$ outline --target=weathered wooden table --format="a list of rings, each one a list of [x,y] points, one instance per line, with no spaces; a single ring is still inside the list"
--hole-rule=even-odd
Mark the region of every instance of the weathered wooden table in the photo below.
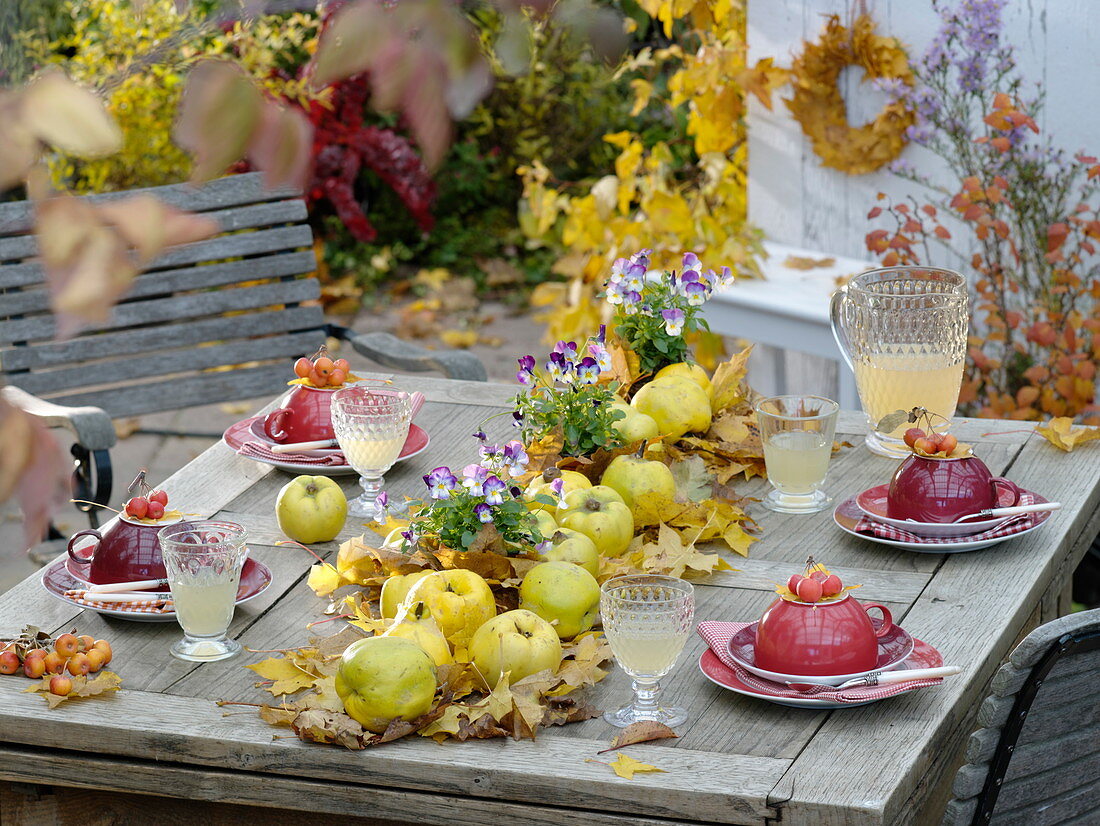
[[[584,762],[608,743],[614,731],[600,719],[544,731],[535,742],[495,740],[441,745],[414,737],[360,753],[303,743],[261,722],[251,710],[222,710],[214,700],[264,700],[244,665],[266,655],[195,667],[170,658],[167,647],[181,633],[174,624],[136,624],[79,612],[47,596],[33,576],[0,598],[0,633],[16,632],[28,622],[51,631],[72,628],[111,640],[125,690],[107,698],[67,703],[52,711],[16,677],[0,678],[0,818],[7,822],[166,823],[306,822],[311,814],[338,814],[344,824],[389,821],[461,824],[876,823],[936,823],[987,681],[1019,636],[1065,609],[1069,576],[1100,525],[1100,464],[1095,446],[1064,455],[1017,423],[971,420],[957,428],[996,472],[1065,505],[1043,529],[986,550],[952,556],[901,552],[848,536],[833,526],[830,513],[786,517],[756,508],[764,533],[735,571],[712,576],[697,589],[697,619],[754,620],[772,600],[774,583],[800,567],[809,551],[861,588],[859,597],[886,603],[912,634],[931,643],[965,672],[940,686],[859,708],[830,712],[784,708],[723,691],[706,680],[696,668],[703,644],[694,636],[664,689],[692,714],[679,739],[628,748],[626,752],[666,771],[621,780],[604,765]],[[312,559],[300,550],[275,546],[274,497],[289,477],[215,445],[164,483],[177,507],[240,522],[249,528],[252,553],[272,568],[276,580],[267,593],[238,609],[230,632],[253,649],[278,649],[306,642],[305,623],[319,618],[323,604],[303,581]],[[475,456],[477,425],[504,405],[511,387],[409,378],[404,385],[423,388],[430,401],[418,420],[433,437],[428,451],[387,474],[390,490],[419,494],[421,475],[438,464],[463,465]],[[841,417],[840,432],[857,445],[834,456],[827,487],[840,498],[887,479],[894,463],[870,454],[860,443],[862,416]],[[609,708],[627,699],[628,682],[618,669],[592,691],[595,704]],[[488,423],[491,437],[508,439],[507,416]],[[765,490],[759,481],[741,486],[752,496]],[[338,542],[360,531],[351,523]],[[332,556],[336,542],[317,548]]]

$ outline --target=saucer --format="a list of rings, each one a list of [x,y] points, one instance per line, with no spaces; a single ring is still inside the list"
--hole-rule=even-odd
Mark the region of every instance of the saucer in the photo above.
[[[277,444],[266,435],[263,430],[264,416],[254,416],[231,425],[223,434],[223,441],[236,452],[246,441],[258,441],[270,446]],[[255,461],[271,465],[282,470],[297,474],[335,476],[349,475],[358,473],[349,465],[317,465],[271,460],[249,456]],[[413,457],[426,449],[430,442],[430,435],[421,427],[414,423],[410,425],[409,434],[396,462]],[[339,452],[339,448],[319,449],[321,450],[302,451],[303,455],[323,457]]]
[[[837,505],[833,513],[833,518],[836,525],[850,535],[875,543],[921,553],[941,554],[966,552],[985,548],[1016,537],[1022,536],[1043,526],[1051,515],[1051,511],[1032,514],[1036,519],[1034,525],[1014,533],[976,540],[963,537],[956,541],[947,541],[942,537],[929,537],[926,541],[915,542],[882,538],[870,533],[861,533],[854,529],[865,514],[857,502],[857,496],[852,496]],[[1047,502],[1045,498],[1032,493],[1037,502]]]
[[[106,616],[142,622],[173,622],[177,619],[174,611],[154,613],[123,608],[98,608],[82,604],[64,593],[69,590],[86,587],[87,581],[72,575],[66,563],[70,562],[67,556],[56,560],[42,572],[42,585],[50,595],[68,604],[83,610],[91,610]],[[266,565],[248,557],[243,566],[235,604],[239,605],[260,595],[272,584],[272,572]],[[162,593],[167,596],[170,592],[143,591],[138,593],[145,595]]]
[[[734,634],[730,641],[730,654],[737,664],[749,672],[765,679],[780,683],[785,681],[808,682],[837,685],[849,680],[865,676],[868,672],[826,676],[812,676],[772,672],[756,666],[754,647],[758,623],[754,622]],[[894,669],[901,665],[912,652],[914,647],[913,638],[896,623],[887,634],[878,640],[878,660],[873,670],[886,671]],[[876,630],[882,625],[882,620],[877,617],[869,617]]]
[[[857,506],[872,519],[919,535],[933,537],[958,537],[976,534],[992,529],[1014,517],[998,517],[982,520],[971,520],[960,523],[930,523],[889,517],[887,501],[889,488],[888,483],[867,489],[855,497]],[[1008,507],[1012,505],[1012,492],[997,486],[998,502],[996,507]]]
[[[834,700],[811,697],[798,697],[776,696],[746,685],[738,676],[736,672],[724,664],[710,648],[706,648],[700,657],[699,667],[704,676],[716,685],[739,694],[760,699],[785,707],[825,710],[858,707],[881,701],[874,699],[858,703],[841,703]],[[913,639],[913,652],[896,668],[903,670],[937,667],[943,665],[943,658],[934,647],[918,639]],[[813,681],[820,682],[821,678],[813,678]],[[780,684],[777,689],[787,687]],[[919,689],[913,686],[910,691]]]

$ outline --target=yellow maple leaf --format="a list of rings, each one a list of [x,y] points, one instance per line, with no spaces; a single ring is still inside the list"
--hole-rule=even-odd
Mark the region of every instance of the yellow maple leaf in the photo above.
[[[663,773],[666,771],[653,765],[644,763],[620,752],[616,759],[610,763],[606,764],[620,777],[630,780],[632,780],[635,773],[646,773],[659,772]],[[602,762],[591,759],[587,759],[586,762]]]
[[[747,372],[747,363],[754,347],[750,345],[717,367],[711,381],[711,401],[712,411],[716,413],[734,404],[742,399],[741,384]]]
[[[305,669],[291,658],[285,657],[272,657],[246,667],[265,679],[273,682],[271,686],[265,686],[275,696],[294,693],[313,686],[319,677]]]
[[[1045,438],[1053,445],[1066,452],[1070,452],[1079,444],[1100,439],[1100,428],[1082,426],[1074,429],[1072,419],[1068,417],[1058,417],[1051,420],[1045,425],[1036,426],[1036,432]]]
[[[307,579],[307,585],[319,596],[327,596],[343,584],[341,576],[334,566],[324,561],[311,566]]]

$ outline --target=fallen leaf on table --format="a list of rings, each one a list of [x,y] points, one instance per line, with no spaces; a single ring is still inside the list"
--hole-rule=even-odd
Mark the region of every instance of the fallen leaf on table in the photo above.
[[[639,721],[629,725],[618,734],[607,749],[602,750],[596,753],[601,754],[631,745],[663,739],[679,737],[669,726],[657,721]]]
[[[312,686],[318,680],[318,676],[305,669],[289,657],[272,657],[246,667],[265,679],[274,682],[271,686],[265,687],[274,695],[292,694]]]
[[[296,708],[290,708],[278,707],[262,704],[260,710],[259,715],[261,719],[271,725],[282,726],[292,726],[294,720],[300,711]]]
[[[50,681],[54,675],[50,674],[45,675],[40,682],[26,688],[23,693],[38,693],[44,698],[51,709],[68,700],[91,697],[108,692],[118,691],[121,684],[121,679],[118,674],[108,671],[101,671],[93,676],[76,675],[71,678],[73,685],[72,689],[68,695],[57,695],[50,692]]]
[[[1076,428],[1072,426],[1072,419],[1068,417],[1059,417],[1051,420],[1045,425],[1036,426],[1036,432],[1043,436],[1053,445],[1066,452],[1070,452],[1078,445],[1094,440],[1100,440],[1100,428],[1081,426]]]
[[[836,263],[836,259],[832,257],[817,258],[789,255],[782,263],[785,268],[800,270],[807,270],[818,268],[831,267]]]
[[[478,333],[473,330],[444,330],[439,337],[448,347],[465,349],[474,346],[478,341]]]
[[[711,496],[714,480],[713,475],[709,473],[702,458],[694,455],[686,458],[672,462],[669,467],[676,485],[676,497],[681,501],[703,501]]]
[[[750,345],[734,355],[728,360],[720,364],[715,371],[711,380],[711,406],[714,413],[729,407],[742,399],[744,394],[741,389],[742,382],[747,372],[748,366],[747,362],[754,348]]]
[[[620,754],[614,761],[606,764],[619,776],[629,780],[633,779],[634,774],[640,772],[644,773],[651,772],[664,772],[664,770],[652,765],[641,762],[624,754]],[[584,762],[589,762],[600,763],[600,761],[589,758]]]

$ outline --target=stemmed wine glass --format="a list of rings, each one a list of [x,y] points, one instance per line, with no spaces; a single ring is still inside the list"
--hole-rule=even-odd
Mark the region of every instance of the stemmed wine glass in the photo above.
[[[355,516],[371,518],[375,513],[375,502],[382,488],[383,476],[397,460],[408,436],[413,413],[412,397],[404,391],[356,385],[335,391],[332,398],[331,417],[336,438],[350,466],[359,473],[363,494],[348,503],[348,514]]]
[[[632,679],[634,697],[632,702],[616,711],[605,712],[604,719],[616,727],[625,727],[637,721],[659,721],[671,727],[684,723],[688,716],[684,709],[663,707],[659,703],[660,679],[672,669],[691,631],[694,612],[694,590],[691,584],[679,578],[661,575],[626,575],[608,579],[601,588],[601,612],[604,631],[617,661]]]

